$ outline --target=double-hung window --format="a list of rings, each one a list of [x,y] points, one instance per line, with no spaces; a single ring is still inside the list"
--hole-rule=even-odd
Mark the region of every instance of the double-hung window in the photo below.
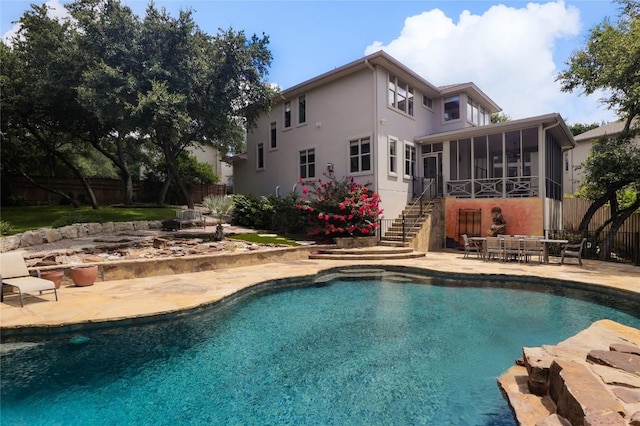
[[[370,171],[371,169],[371,143],[369,137],[364,137],[349,141],[350,173],[356,173]]]
[[[264,144],[262,143],[258,143],[256,147],[256,166],[257,170],[262,170],[265,168],[264,153],[265,155],[264,148]]]
[[[290,128],[291,126],[291,103],[292,102],[288,101],[284,103],[284,128]]]
[[[299,177],[303,179],[311,178],[315,178],[315,149],[307,149],[299,152]]]
[[[392,174],[396,174],[397,172],[397,147],[398,141],[395,139],[390,138],[389,141],[389,173]]]
[[[415,175],[416,157],[416,150],[415,146],[405,143],[405,154],[404,163],[405,161],[404,171],[405,177],[412,177]]]
[[[276,122],[271,122],[270,125],[270,149],[272,149],[272,150],[277,148],[277,127]]]
[[[306,123],[306,97],[307,96],[303,95],[298,97],[298,124],[302,124]]]

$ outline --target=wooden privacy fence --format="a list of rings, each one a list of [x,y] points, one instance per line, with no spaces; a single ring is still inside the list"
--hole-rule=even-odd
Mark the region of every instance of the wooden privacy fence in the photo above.
[[[585,213],[591,204],[591,201],[582,199],[570,198],[563,199],[563,218],[564,228],[568,230],[577,230],[578,227]],[[589,225],[589,231],[594,231],[610,218],[609,206],[602,206],[594,215]],[[624,223],[618,232],[640,232],[640,213],[633,213]],[[605,230],[609,229],[608,225]]]
[[[60,204],[62,200],[59,195],[34,185],[22,176],[10,177],[10,184],[3,186],[3,190],[8,190],[14,198],[19,199],[29,205],[51,205]],[[125,196],[125,188],[123,182],[117,179],[88,179],[98,203],[104,205],[124,202]],[[45,187],[65,193],[81,203],[88,203],[86,192],[79,180],[73,178],[41,177],[34,180]],[[156,203],[161,185],[145,182],[133,182],[134,202]],[[196,184],[189,189],[195,203],[201,203],[204,198],[211,195],[225,195],[231,192],[229,186],[214,184]],[[170,191],[165,202],[169,204],[183,204],[184,202],[179,194]]]

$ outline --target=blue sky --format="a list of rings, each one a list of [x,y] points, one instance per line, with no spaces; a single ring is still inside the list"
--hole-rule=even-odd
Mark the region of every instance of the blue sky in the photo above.
[[[514,1],[227,1],[196,0],[183,1],[156,1],[156,6],[167,8],[174,16],[181,9],[192,9],[197,24],[209,34],[216,34],[219,28],[245,31],[247,35],[264,33],[269,36],[273,60],[268,80],[285,89],[382,48],[434,84],[443,85],[473,81],[503,108],[503,112],[515,119],[555,112],[560,113],[569,124],[576,123],[608,122],[616,119],[614,113],[600,106],[597,95],[589,97],[560,93],[558,83],[553,80],[572,52],[582,47],[588,38],[589,29],[607,17],[615,21],[618,15],[618,3],[598,0],[530,2]],[[0,33],[5,41],[15,28],[15,23],[34,1],[3,0],[0,6]],[[143,17],[147,1],[122,0],[138,14]],[[57,14],[64,13],[58,2]],[[50,0],[50,4],[55,7],[58,0]]]

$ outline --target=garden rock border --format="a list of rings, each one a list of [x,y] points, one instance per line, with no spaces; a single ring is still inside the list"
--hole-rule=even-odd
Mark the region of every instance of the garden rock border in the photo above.
[[[162,230],[162,221],[133,221],[131,222],[80,223],[65,226],[58,228],[45,228],[37,230],[27,231],[23,233],[9,236],[2,236],[0,239],[0,252],[5,252],[58,241],[65,239],[73,239],[86,237],[91,235],[106,234],[121,232],[143,231],[153,229]]]

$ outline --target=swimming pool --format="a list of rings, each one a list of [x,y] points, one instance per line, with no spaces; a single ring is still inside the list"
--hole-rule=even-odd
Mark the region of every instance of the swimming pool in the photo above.
[[[619,299],[576,290],[532,283],[466,281],[390,274],[378,280],[341,277],[276,286],[264,285],[261,292],[248,293],[193,315],[147,325],[60,335],[32,344],[2,345],[0,420],[3,426],[22,424],[37,425],[208,424],[335,424],[514,425],[513,419],[495,381],[521,354],[521,347],[556,343],[582,330],[598,319],[608,318],[640,329],[638,300]]]

